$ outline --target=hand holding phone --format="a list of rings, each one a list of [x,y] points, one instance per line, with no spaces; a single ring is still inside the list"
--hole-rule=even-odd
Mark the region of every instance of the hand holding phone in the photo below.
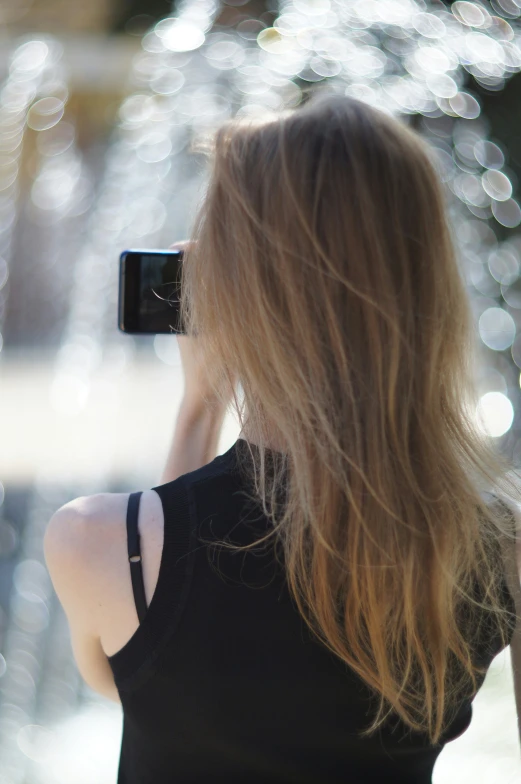
[[[178,333],[177,337],[185,383],[185,406],[189,406],[193,410],[208,403],[216,404],[213,393],[213,389],[209,382],[208,375],[197,352],[197,339],[191,336]],[[183,254],[190,245],[190,240],[176,242],[169,247],[169,251],[179,251]]]
[[[207,369],[199,355],[197,348],[197,338],[183,334],[178,334],[177,338],[185,382],[185,407],[189,408],[194,412],[202,404],[206,409],[210,405],[217,419],[222,419],[225,409],[217,399],[209,379]],[[190,247],[191,241],[187,240],[172,244],[169,249],[183,252]]]
[[[171,334],[177,336],[185,382],[185,406],[193,413],[203,408],[206,403],[219,407],[206,369],[198,355],[197,338],[187,335],[180,322],[179,307],[179,291],[184,250],[190,245],[190,240],[173,244],[168,250],[127,250],[122,253],[120,259],[119,326],[123,332],[138,334]]]
[[[220,432],[228,406],[216,397],[205,366],[197,349],[197,338],[186,334],[180,321],[179,312],[179,290],[184,249],[189,245],[189,241],[173,244],[168,250],[129,250],[122,253],[120,258],[119,327],[124,333],[151,334],[165,333],[177,336],[184,376],[184,393],[177,417],[175,433],[161,481],[166,483],[212,460],[217,453]]]

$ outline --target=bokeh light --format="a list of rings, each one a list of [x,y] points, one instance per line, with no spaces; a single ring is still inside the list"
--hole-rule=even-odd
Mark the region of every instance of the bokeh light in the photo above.
[[[505,394],[498,392],[489,392],[482,396],[478,409],[479,421],[485,433],[490,436],[496,438],[505,434],[511,426],[514,414],[512,403]]]

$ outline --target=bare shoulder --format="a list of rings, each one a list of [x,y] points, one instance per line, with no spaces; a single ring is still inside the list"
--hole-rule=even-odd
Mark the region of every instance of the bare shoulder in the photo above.
[[[80,555],[94,557],[96,563],[103,563],[113,546],[120,547],[122,542],[126,540],[126,516],[129,493],[102,493],[94,495],[79,497],[67,503],[56,511],[49,522],[44,537],[45,552],[66,551],[69,556],[73,551]],[[147,530],[155,538],[164,523],[160,499],[153,490],[143,491],[140,504],[139,521],[140,534]]]
[[[96,524],[102,520],[106,521],[121,513],[128,501],[128,493],[101,493],[93,495],[79,497],[66,503],[55,512],[51,520],[54,524],[82,526]]]
[[[139,623],[134,600],[128,560],[126,517],[129,493],[102,493],[73,500],[57,510],[49,522],[44,538],[44,555],[55,590],[68,616],[70,624],[81,624],[99,638],[104,654],[111,655],[117,651],[131,638]],[[164,521],[161,500],[154,490],[142,492],[138,522],[146,600],[149,605],[158,582],[164,536]]]
[[[51,518],[47,527],[44,538],[44,546],[46,553],[67,552],[70,556],[74,550],[79,554],[85,552],[85,548],[93,546],[97,543],[102,546],[106,542],[106,538],[114,534],[119,525],[128,501],[128,494],[121,494],[103,493],[90,496],[79,497],[67,503],[56,511]]]

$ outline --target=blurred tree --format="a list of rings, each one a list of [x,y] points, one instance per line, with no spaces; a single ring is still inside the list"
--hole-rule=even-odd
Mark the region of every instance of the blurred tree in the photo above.
[[[72,33],[95,32],[106,29],[110,22],[112,15],[112,8],[115,0],[91,0],[87,3],[73,2],[69,0],[1,0],[0,7],[0,22],[6,26],[7,31],[10,35],[18,33],[29,28],[33,31],[44,31],[58,36],[66,32]]]
[[[113,11],[113,21],[110,32],[117,33],[124,32],[135,35],[142,35],[151,24],[172,13],[173,3],[169,0],[116,0]],[[279,4],[277,0],[223,0],[221,12],[218,19],[218,23],[226,26],[236,24],[239,18],[258,18],[266,14],[274,16]]]

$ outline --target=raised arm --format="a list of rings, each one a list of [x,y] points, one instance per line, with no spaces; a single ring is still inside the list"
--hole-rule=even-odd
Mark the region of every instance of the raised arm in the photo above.
[[[216,400],[205,369],[198,357],[196,338],[181,335],[177,336],[184,375],[184,394],[179,410],[171,445],[161,479],[162,484],[169,482],[212,461],[217,454],[220,433],[226,412],[226,407]],[[183,241],[171,245],[171,249],[184,250],[190,245],[189,241]]]
[[[185,381],[184,395],[179,410],[172,442],[160,483],[169,482],[212,461],[217,454],[220,433],[226,412],[226,407],[214,399],[204,373],[204,369],[199,366],[193,341],[197,339],[186,336],[178,336]]]

